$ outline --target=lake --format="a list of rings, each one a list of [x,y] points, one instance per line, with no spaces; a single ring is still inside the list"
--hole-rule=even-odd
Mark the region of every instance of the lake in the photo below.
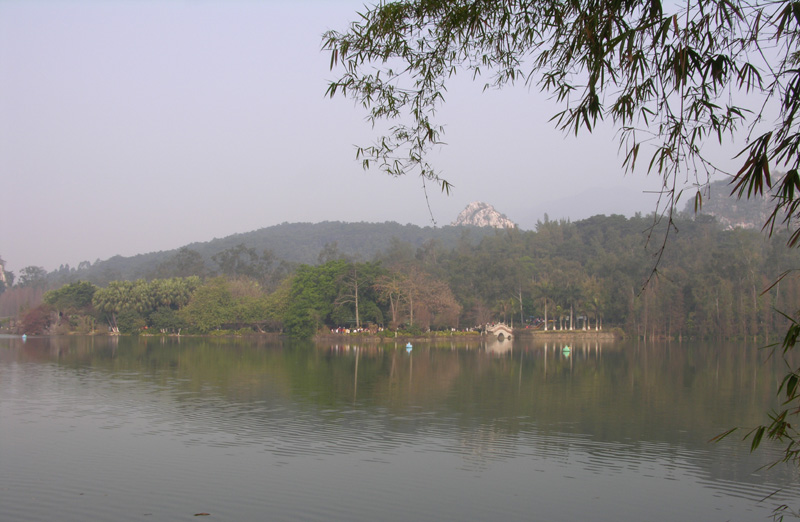
[[[0,521],[181,520],[206,512],[209,520],[591,520],[595,521],[766,520],[774,507],[787,502],[798,508],[798,470],[786,465],[762,469],[780,454],[769,445],[752,454],[739,434],[713,444],[708,440],[732,426],[753,426],[764,421],[786,367],[766,351],[738,343],[637,344],[577,342],[566,355],[562,343],[523,342],[483,344],[480,340],[415,345],[410,353],[403,344],[363,345],[345,340],[319,344],[259,339],[62,337],[21,339],[0,337]]]

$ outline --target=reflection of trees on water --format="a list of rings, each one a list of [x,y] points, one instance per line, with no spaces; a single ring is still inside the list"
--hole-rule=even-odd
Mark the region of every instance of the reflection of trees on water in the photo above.
[[[264,340],[62,337],[1,340],[0,361],[57,364],[60,370],[93,371],[96,379],[125,380],[118,397],[108,396],[129,408],[133,400],[148,403],[172,423],[177,419],[209,439],[232,437],[237,444],[262,444],[271,451],[301,454],[309,439],[319,452],[342,453],[410,444],[444,445],[461,455],[467,467],[482,469],[494,460],[529,454],[541,458],[580,459],[587,467],[622,472],[644,459],[660,466],[746,482],[754,469],[768,460],[762,453],[750,456],[745,445],[734,441],[711,447],[707,441],[728,427],[754,425],[762,421],[764,412],[775,402],[774,389],[784,370],[780,359],[766,360],[767,353],[739,345],[707,344],[530,343],[515,340],[512,349],[499,354],[474,343],[467,348],[451,342],[440,345],[419,344],[408,354],[403,345],[316,345],[309,343],[278,343]],[[300,434],[306,442],[292,439]]]

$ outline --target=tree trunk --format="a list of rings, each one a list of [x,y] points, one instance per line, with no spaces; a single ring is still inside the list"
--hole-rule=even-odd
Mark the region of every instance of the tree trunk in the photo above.
[[[547,305],[547,300],[545,297],[544,316],[544,331],[548,331],[548,324]]]
[[[358,298],[359,298],[358,293],[358,283],[357,278],[354,287],[355,315],[356,321],[356,325],[357,329],[360,329],[359,305]]]
[[[571,303],[570,307],[569,324],[569,330],[572,331],[574,330],[573,319],[573,306]]]
[[[392,316],[392,322],[395,326],[396,329],[397,323],[397,305],[393,296],[390,294],[389,298],[390,302],[390,308]]]

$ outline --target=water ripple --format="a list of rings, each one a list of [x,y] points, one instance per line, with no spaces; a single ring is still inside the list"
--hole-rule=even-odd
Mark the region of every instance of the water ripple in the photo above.
[[[0,461],[0,520],[45,520],[57,512],[62,520],[105,519],[180,518],[204,511],[222,519],[321,520],[404,520],[521,518],[609,520],[647,518],[647,512],[665,515],[655,520],[703,517],[722,509],[726,518],[761,516],[757,502],[775,491],[782,480],[752,472],[761,464],[733,442],[709,446],[687,431],[638,438],[624,429],[610,436],[584,432],[585,423],[571,416],[537,415],[548,403],[516,409],[493,402],[484,403],[459,381],[466,368],[422,381],[426,366],[415,354],[415,378],[431,387],[408,400],[393,400],[396,387],[356,400],[305,388],[273,385],[271,379],[250,373],[226,387],[222,381],[181,376],[173,372],[113,370],[42,363],[0,363]],[[777,494],[772,501],[797,498],[800,492],[794,485]],[[492,369],[482,362],[472,379]],[[662,498],[672,495],[685,500],[681,506]],[[447,378],[451,384],[445,392],[436,387]],[[359,394],[368,394],[369,385],[359,384]],[[508,364],[508,359],[491,359],[493,365]]]

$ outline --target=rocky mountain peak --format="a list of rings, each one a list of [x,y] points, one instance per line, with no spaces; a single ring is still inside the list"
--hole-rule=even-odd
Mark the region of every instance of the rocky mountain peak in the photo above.
[[[454,226],[461,226],[465,225],[470,226],[502,228],[515,228],[518,226],[503,214],[497,211],[493,206],[483,202],[472,202],[461,212],[452,224]]]
[[[702,205],[698,213],[713,216],[724,229],[729,230],[738,228],[759,230],[767,220],[771,212],[774,191],[766,196],[755,196],[751,198],[739,199],[730,195],[731,189],[729,181],[715,181],[710,184],[707,190],[703,195]],[[684,213],[692,217],[695,213],[695,203],[694,198],[690,198],[685,207]]]

